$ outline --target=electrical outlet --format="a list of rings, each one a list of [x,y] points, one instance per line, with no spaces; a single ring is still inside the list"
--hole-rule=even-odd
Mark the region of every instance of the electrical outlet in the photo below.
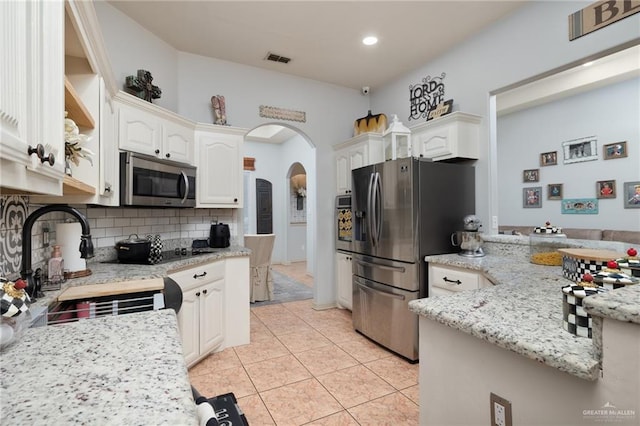
[[[493,393],[490,393],[491,426],[512,426],[512,422],[511,403],[507,400]]]
[[[492,216],[492,228],[497,229],[498,227],[498,216]]]

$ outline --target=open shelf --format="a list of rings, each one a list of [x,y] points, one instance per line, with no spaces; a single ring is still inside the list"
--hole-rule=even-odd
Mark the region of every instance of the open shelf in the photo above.
[[[93,118],[88,110],[85,106],[80,97],[66,76],[65,77],[65,109],[68,113],[68,118],[72,119],[79,127],[92,129],[96,126]]]
[[[95,188],[80,181],[70,176],[66,175],[63,182],[63,191],[64,195],[96,195],[96,190]]]

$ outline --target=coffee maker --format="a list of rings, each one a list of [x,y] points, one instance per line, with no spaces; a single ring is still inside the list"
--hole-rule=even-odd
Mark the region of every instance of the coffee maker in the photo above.
[[[451,234],[451,243],[455,246],[459,246],[461,250],[458,254],[461,256],[470,257],[481,257],[486,256],[481,247],[482,240],[479,229],[482,225],[480,219],[474,215],[468,215],[463,218],[463,230],[455,232]]]

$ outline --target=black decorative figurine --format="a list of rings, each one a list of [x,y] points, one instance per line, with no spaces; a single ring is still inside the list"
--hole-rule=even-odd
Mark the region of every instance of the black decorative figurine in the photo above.
[[[145,70],[137,70],[137,76],[130,76],[126,77],[126,87],[128,92],[149,102],[152,102],[152,99],[157,99],[161,97],[161,90],[159,87],[152,84],[153,78],[150,72]]]

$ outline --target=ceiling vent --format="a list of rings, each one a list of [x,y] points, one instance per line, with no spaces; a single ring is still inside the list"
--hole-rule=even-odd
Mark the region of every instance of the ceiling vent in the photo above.
[[[291,58],[286,57],[282,56],[269,52],[266,57],[265,59],[269,61],[278,62],[286,64],[290,62]]]

